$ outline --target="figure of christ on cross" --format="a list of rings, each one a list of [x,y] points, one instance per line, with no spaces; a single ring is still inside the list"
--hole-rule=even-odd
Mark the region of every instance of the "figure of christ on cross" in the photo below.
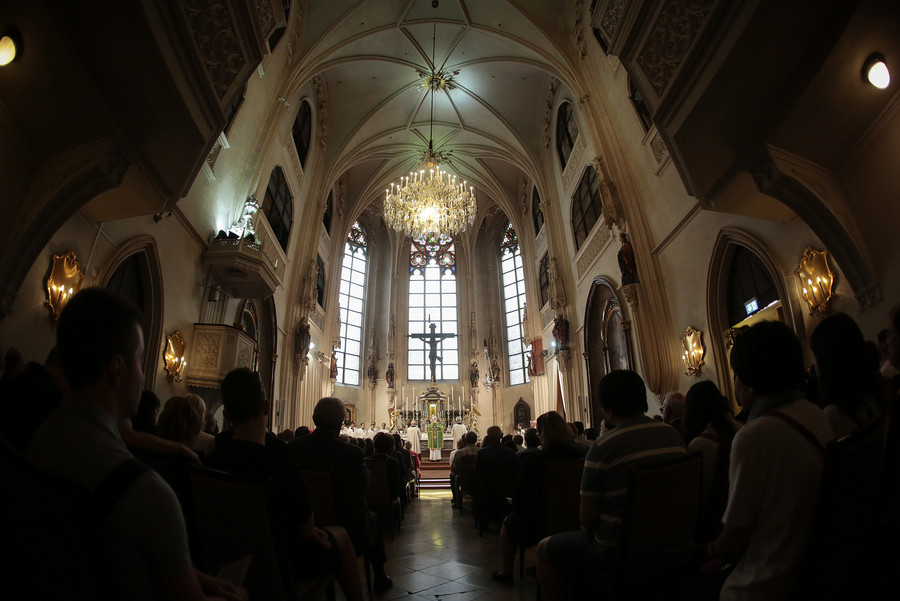
[[[408,337],[420,339],[424,341],[429,347],[429,356],[431,376],[431,382],[435,382],[436,366],[436,361],[443,361],[437,354],[437,346],[443,339],[456,337],[456,334],[448,333],[436,334],[436,326],[433,322],[429,324],[430,334],[409,334]]]

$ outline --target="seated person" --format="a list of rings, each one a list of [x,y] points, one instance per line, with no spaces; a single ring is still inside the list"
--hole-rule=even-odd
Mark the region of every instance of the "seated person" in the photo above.
[[[57,328],[57,343],[61,364],[71,391],[59,407],[34,434],[29,447],[29,457],[39,467],[93,492],[114,482],[112,475],[131,465],[136,476],[122,489],[103,519],[101,536],[108,572],[116,597],[141,600],[198,600],[218,597],[233,600],[247,599],[246,591],[219,579],[197,572],[191,564],[183,515],[175,494],[159,475],[136,462],[120,436],[118,425],[133,415],[139,403],[143,379],[144,346],[141,314],[127,302],[103,288],[87,288],[74,295],[61,313]]]
[[[389,434],[383,433],[378,433],[373,440],[374,454],[365,461],[382,461],[387,463],[388,485],[389,495],[391,499],[399,499],[406,484],[406,479],[404,476],[404,471],[399,461],[391,455],[394,448],[394,440]]]
[[[475,455],[480,448],[476,445],[478,438],[476,431],[470,431],[463,436],[464,446],[456,452],[451,462],[451,478],[452,506],[457,509],[462,500],[460,476],[460,459],[465,456],[470,455]]]
[[[341,526],[347,530],[357,554],[365,554],[372,566],[375,575],[374,589],[378,594],[388,590],[394,585],[384,570],[386,555],[377,516],[368,510],[365,500],[365,489],[368,484],[369,472],[364,463],[364,452],[357,446],[341,440],[340,432],[345,413],[344,402],[334,397],[326,397],[319,400],[314,410],[313,418],[316,428],[310,435],[293,439],[287,446],[288,455],[295,466],[302,470],[327,471],[331,473],[335,508]]]
[[[709,381],[695,383],[689,390],[685,398],[685,408],[683,422],[685,438],[688,442],[688,451],[702,453],[702,463],[703,467],[700,521],[698,528],[699,541],[708,541],[717,536],[721,528],[721,519],[727,501],[729,460],[732,443],[736,429],[728,405],[727,399],[723,397],[714,383]]]
[[[545,464],[549,463],[584,458],[588,449],[575,442],[575,436],[562,417],[555,410],[539,416],[537,431],[541,444],[541,449],[527,454],[518,473],[512,498],[513,511],[506,518],[501,529],[501,547],[503,567],[492,575],[493,579],[498,581],[513,582],[513,562],[517,546],[532,546],[538,543],[544,535],[538,528],[545,510],[543,503],[544,488],[543,484]]]
[[[580,518],[583,530],[554,535],[542,540],[537,548],[537,573],[542,591],[550,601],[565,598],[566,584],[577,574],[594,574],[605,576],[604,568],[613,564],[622,535],[622,520],[626,506],[629,469],[632,465],[665,460],[684,455],[686,451],[680,433],[669,425],[656,421],[645,415],[648,409],[645,384],[639,374],[626,370],[615,370],[604,376],[598,384],[597,397],[604,412],[609,432],[590,447],[586,458],[581,488]]]
[[[348,600],[361,601],[362,595],[353,548],[346,531],[338,527],[322,529],[316,527],[301,474],[288,459],[283,448],[265,446],[265,434],[270,406],[258,374],[246,368],[239,368],[230,372],[222,381],[221,392],[225,416],[234,425],[231,439],[223,441],[207,460],[207,466],[240,475],[266,478],[270,480],[273,497],[273,536],[282,536],[294,580],[310,580],[332,572],[339,580]]]
[[[492,426],[488,429],[484,445],[476,454],[473,476],[478,519],[487,525],[494,519],[502,521],[508,511],[507,497],[511,496],[516,473],[515,452],[504,446],[501,441],[502,431],[498,426]]]
[[[877,400],[880,395],[880,383],[867,360],[865,339],[856,322],[847,314],[837,313],[824,319],[813,332],[810,338],[810,346],[814,354],[819,382],[823,391],[818,402],[831,423],[836,438],[841,438],[875,421],[882,414]]]
[[[729,498],[723,519],[724,527],[717,539],[707,546],[711,555],[728,558],[741,557],[721,588],[721,600],[762,599],[777,601],[791,599],[802,553],[811,528],[824,462],[823,448],[834,436],[825,413],[803,397],[804,368],[802,347],[793,332],[782,322],[762,321],[737,334],[730,355],[737,399],[748,413],[747,423],[735,435],[731,454]]]

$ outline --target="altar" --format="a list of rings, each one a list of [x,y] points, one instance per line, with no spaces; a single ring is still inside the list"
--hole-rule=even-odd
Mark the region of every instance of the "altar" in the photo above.
[[[463,417],[460,406],[454,406],[452,399],[444,392],[439,390],[435,384],[430,384],[422,394],[415,398],[412,405],[407,403],[400,412],[401,424],[404,429],[415,419],[424,433],[424,426],[434,418],[444,426],[445,432],[449,431],[456,418]]]

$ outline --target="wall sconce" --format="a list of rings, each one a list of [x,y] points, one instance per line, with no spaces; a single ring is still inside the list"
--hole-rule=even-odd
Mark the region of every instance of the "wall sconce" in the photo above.
[[[166,336],[166,348],[164,356],[165,365],[165,369],[167,373],[167,379],[171,382],[181,382],[186,364],[185,353],[186,355],[186,345],[180,333],[177,329],[173,334]]]
[[[5,66],[17,59],[21,56],[22,46],[21,39],[16,30],[8,27],[0,36],[0,67]]]
[[[886,89],[890,84],[890,73],[885,61],[885,57],[879,53],[874,53],[867,58],[864,64],[862,75],[865,82],[879,89]]]
[[[51,313],[50,317],[51,323],[55,323],[58,319],[61,312],[70,298],[81,289],[84,277],[78,266],[75,251],[52,256],[49,274],[46,281],[46,287],[47,297],[46,304],[50,309]]]
[[[702,332],[694,328],[689,326],[682,337],[681,342],[683,350],[682,358],[685,368],[685,375],[699,376],[701,372],[705,351],[702,341]]]
[[[828,261],[828,251],[818,251],[808,246],[804,251],[796,274],[800,282],[802,296],[809,306],[811,316],[824,316],[828,311],[830,302],[833,296],[834,275],[830,269]]]

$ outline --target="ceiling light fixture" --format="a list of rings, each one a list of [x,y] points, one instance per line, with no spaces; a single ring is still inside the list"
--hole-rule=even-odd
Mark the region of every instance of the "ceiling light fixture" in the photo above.
[[[864,81],[879,89],[886,89],[890,84],[890,73],[886,64],[884,56],[878,53],[869,56],[864,63],[863,74]]]
[[[21,53],[21,45],[17,31],[10,28],[3,32],[0,38],[0,67],[8,65],[19,57]]]
[[[384,204],[384,219],[389,226],[412,237],[440,234],[451,236],[463,232],[473,223],[477,207],[474,188],[465,181],[458,181],[457,176],[439,168],[445,156],[434,150],[433,139],[434,107],[434,94],[439,91],[452,88],[452,76],[435,70],[435,24],[433,36],[433,49],[430,73],[423,74],[426,88],[431,97],[429,144],[416,171],[411,172],[387,189]]]

